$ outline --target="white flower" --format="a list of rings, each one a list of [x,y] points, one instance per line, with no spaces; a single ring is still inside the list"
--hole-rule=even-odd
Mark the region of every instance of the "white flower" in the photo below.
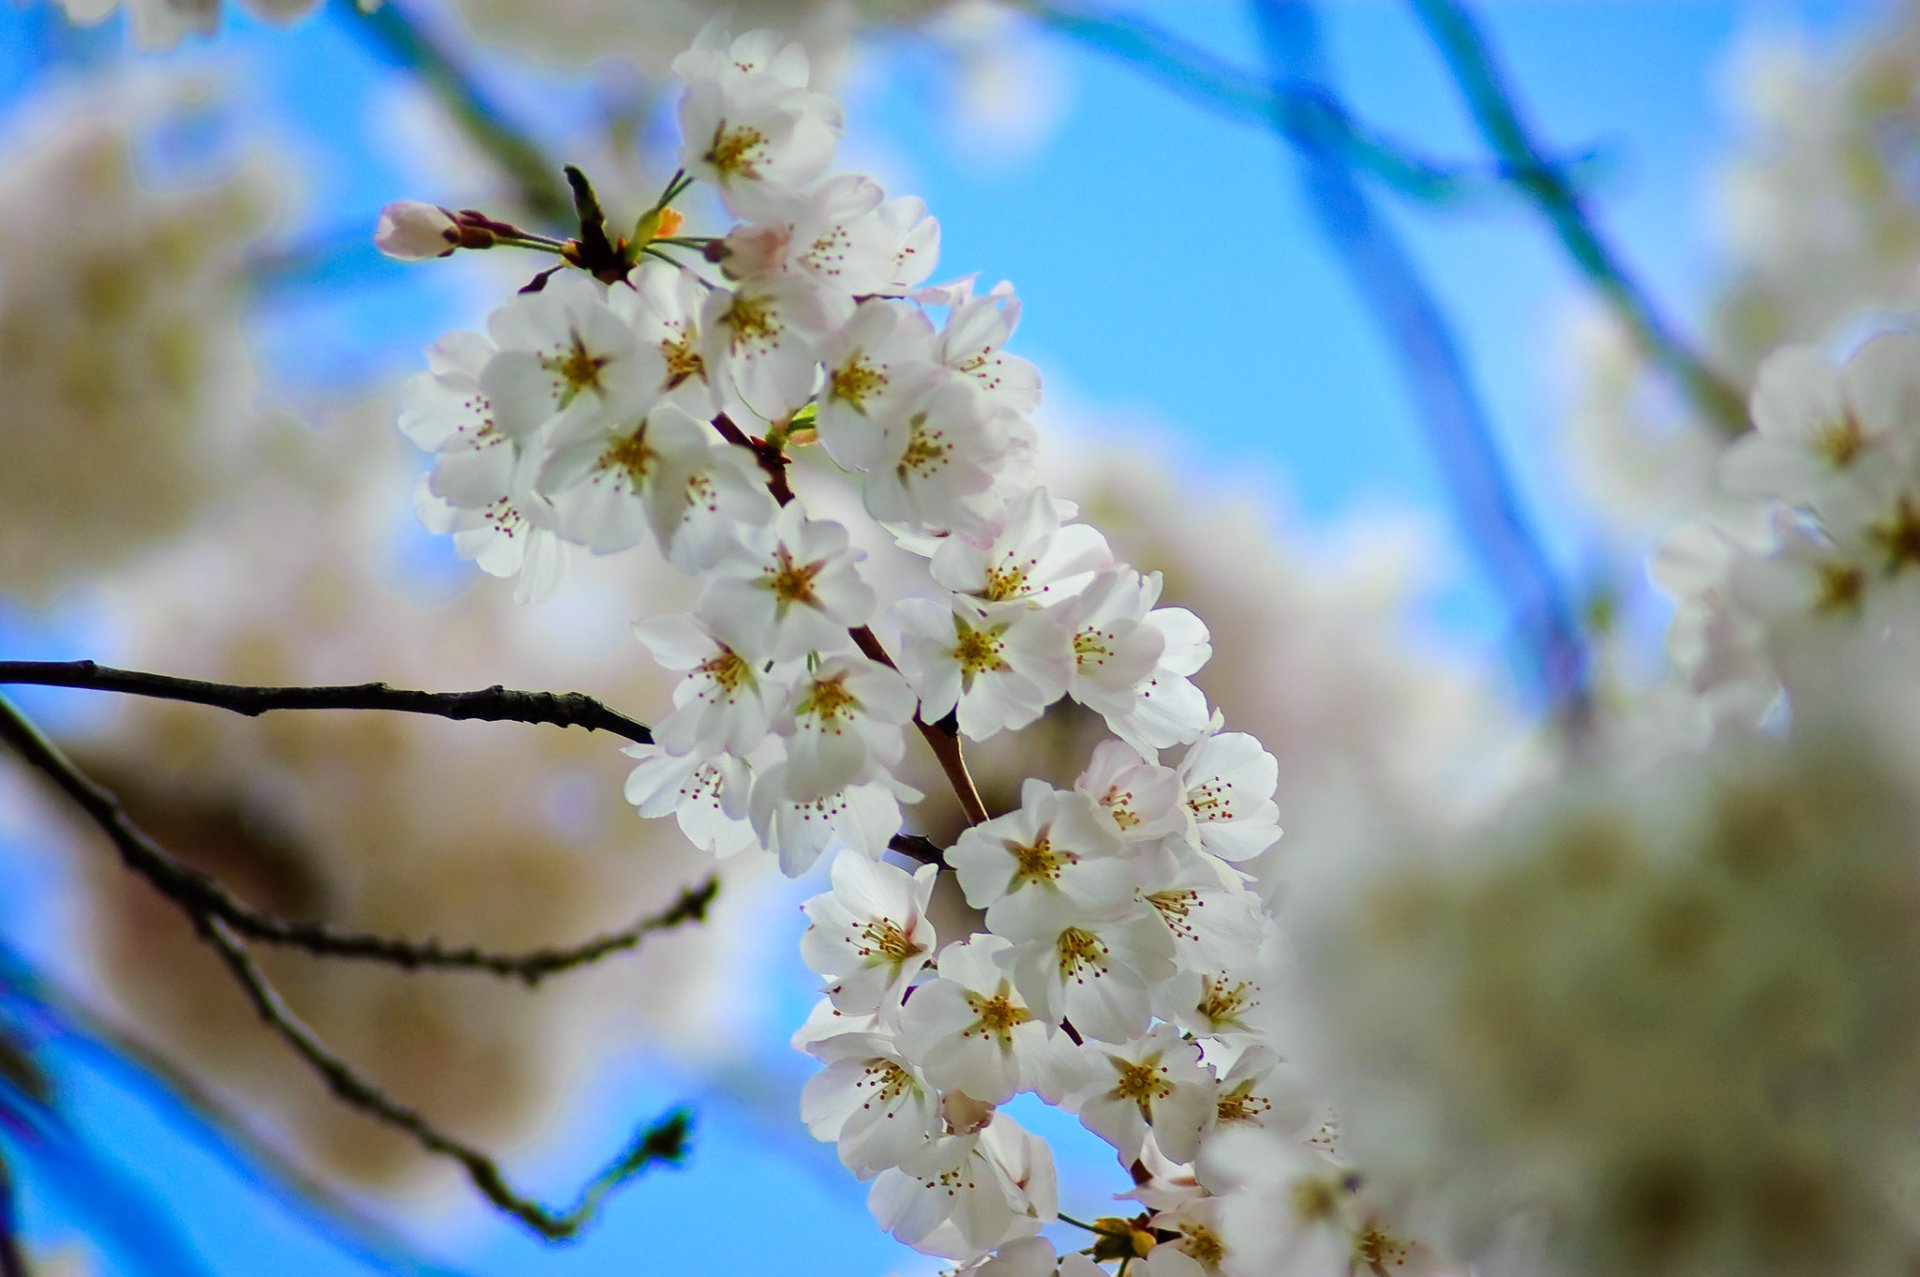
[[[1055,790],[1044,781],[1031,777],[1024,784],[1019,809],[966,829],[946,855],[972,905],[986,910],[989,930],[1016,939],[1049,932],[1070,921],[1115,917],[1132,906],[1133,870],[1109,821],[1102,818],[1095,803],[1082,792]]]
[[[1034,1234],[1056,1215],[1057,1182],[1048,1145],[1025,1132],[1010,1117],[995,1113],[983,1128],[967,1134],[946,1135],[910,1166],[881,1172],[869,1193],[869,1206],[879,1224],[906,1244],[924,1253],[962,1260],[978,1256],[1013,1239]]]
[[[1243,876],[1211,855],[1191,849],[1184,837],[1170,836],[1159,857],[1135,857],[1141,874],[1138,896],[1166,928],[1174,944],[1177,961],[1184,970],[1211,972],[1242,970],[1256,959],[1265,936],[1265,917],[1258,894],[1251,890]]]
[[[1162,1022],[1136,1041],[1080,1046],[1065,1106],[1078,1113],[1082,1123],[1114,1145],[1126,1165],[1138,1159],[1149,1128],[1159,1148],[1174,1161],[1191,1161],[1198,1150],[1200,1132],[1214,1105],[1214,1075],[1201,1063],[1196,1045],[1183,1039],[1176,1027]]]
[[[731,290],[716,287],[706,296],[701,315],[702,361],[718,406],[742,424],[784,421],[812,397],[818,375],[821,346],[829,334],[847,319],[852,303],[830,293],[806,278],[767,277],[745,280]]]
[[[432,532],[452,536],[456,553],[495,577],[516,577],[515,598],[522,603],[539,602],[551,596],[564,578],[568,562],[568,547],[551,528],[555,518],[550,506],[522,482],[513,449],[479,449],[458,454],[472,465],[443,464],[416,489],[416,508],[423,524]]]
[[[702,464],[718,442],[710,428],[672,405],[661,405],[649,415],[638,419],[605,414],[584,421],[581,428],[546,451],[532,484],[552,501],[560,532],[597,553],[610,553],[641,545],[650,528],[664,553],[677,526],[682,502],[681,475]]]
[[[1057,1098],[1058,1053],[1052,1046],[1054,1028],[1037,1017],[1016,990],[999,960],[1013,946],[996,935],[977,935],[944,948],[938,956],[938,978],[918,985],[900,1012],[899,1038],[906,1053],[923,1062],[929,1079],[943,1090],[956,1090],[989,1104],[1001,1104],[1020,1091],[1039,1091],[1049,1098]]]
[[[1000,955],[1030,1008],[1049,1023],[1068,1021],[1082,1035],[1110,1042],[1126,1042],[1145,1031],[1150,1013],[1150,987],[1173,975],[1172,943],[1163,927],[1143,910],[1112,920],[1074,922],[1017,942],[1013,953]]]
[[[749,802],[749,816],[762,846],[778,857],[783,874],[794,878],[806,872],[829,846],[837,845],[873,858],[882,854],[901,826],[900,802],[918,800],[918,792],[890,778],[851,786],[820,797],[797,801],[786,797],[789,787],[782,762],[758,773]]]
[[[788,799],[811,799],[854,783],[870,780],[899,763],[905,747],[903,728],[912,718],[917,704],[913,694],[899,673],[855,653],[824,657],[798,680],[777,729],[786,739],[787,766],[784,771]]]
[[[1008,416],[992,409],[983,396],[961,380],[942,377],[889,416],[867,469],[866,501],[869,512],[880,522],[901,524],[917,532],[985,531],[991,528],[996,505],[992,497],[1016,441]]]
[[[638,761],[626,781],[624,794],[644,818],[658,818],[672,813],[688,840],[717,859],[724,859],[758,845],[757,836],[746,818],[752,776],[747,764],[726,754],[706,761],[694,756],[677,756],[656,745],[632,745],[622,751]]]
[[[1073,787],[1093,799],[1124,843],[1152,843],[1171,835],[1179,835],[1188,827],[1183,791],[1177,772],[1147,761],[1133,746],[1110,738],[1097,745],[1086,769],[1076,780]]]
[[[1277,761],[1249,734],[1220,732],[1221,721],[1218,715],[1207,734],[1189,748],[1179,768],[1187,807],[1195,822],[1199,844],[1205,851],[1232,862],[1247,860],[1272,846],[1281,835],[1274,795],[1277,785]]]
[[[725,238],[721,268],[733,279],[773,274],[805,274],[826,287],[853,297],[898,293],[933,269],[938,244],[938,225],[924,215],[924,205],[917,200],[886,203],[884,190],[868,177],[846,173],[823,181],[791,206],[783,220],[738,226]],[[903,267],[918,273],[916,278],[902,280]]]
[[[775,711],[787,695],[789,674],[767,670],[759,652],[742,653],[713,635],[710,628],[692,616],[668,615],[636,624],[635,635],[663,668],[688,672],[674,687],[674,711],[653,725],[656,740],[671,753],[709,758],[726,752],[744,758],[767,738]]]
[[[717,409],[703,354],[701,316],[710,285],[692,270],[645,258],[629,276],[630,288],[616,288],[609,291],[609,305],[632,329],[640,342],[660,352],[666,375],[664,395],[697,418],[709,416]]]
[[[376,225],[374,241],[379,252],[396,260],[412,262],[450,255],[459,245],[460,233],[458,224],[446,209],[419,201],[406,200],[389,203],[382,209]]]
[[[798,44],[784,44],[771,32],[757,31],[741,36],[723,53],[704,31],[702,45],[674,60],[674,69],[689,84],[677,110],[683,140],[680,167],[693,177],[713,183],[731,210],[743,217],[778,209],[827,170],[844,123],[839,105],[825,95],[808,90],[806,53]]]
[[[518,295],[490,315],[487,328],[499,351],[480,374],[479,385],[490,401],[497,427],[514,440],[524,440],[551,423],[554,436],[563,442],[599,428],[604,417],[638,420],[649,410],[665,379],[665,364],[658,350],[642,345],[632,328],[609,305],[607,287],[582,272],[566,271],[554,277],[541,292]]]
[[[1150,1221],[1156,1232],[1174,1235],[1155,1246],[1144,1259],[1143,1270],[1151,1277],[1218,1277],[1222,1272],[1235,1271],[1231,1251],[1222,1239],[1219,1218],[1221,1203],[1218,1198],[1196,1198],[1156,1213]]]
[[[714,632],[733,645],[775,659],[801,656],[811,651],[839,651],[849,645],[848,630],[868,624],[876,604],[875,592],[861,578],[855,566],[865,553],[850,546],[847,530],[835,522],[808,519],[796,501],[782,508],[769,528],[750,538],[738,554],[723,558],[715,567],[698,611]]]
[[[895,605],[894,612],[904,636],[900,667],[922,701],[922,715],[931,722],[956,709],[961,733],[976,740],[1032,723],[1064,692],[1071,662],[1066,636],[1049,614],[1039,610],[1002,613],[990,618],[960,600],[905,599]]]
[[[811,924],[801,939],[801,954],[811,969],[834,983],[826,990],[837,1009],[854,1014],[897,1009],[904,991],[932,955],[937,936],[925,913],[939,868],[926,864],[911,875],[892,865],[852,852],[843,852],[834,859],[830,872],[832,891],[808,900],[802,907]]]
[[[827,372],[817,402],[817,427],[821,441],[836,462],[847,468],[866,469],[877,463],[885,445],[885,423],[896,418],[935,374],[932,328],[921,311],[877,298],[860,302],[850,320],[822,345],[821,360]]]
[[[1071,630],[1074,661],[1068,691],[1073,698],[1104,716],[1111,730],[1143,754],[1193,740],[1205,731],[1210,717],[1204,696],[1190,678],[1211,656],[1207,627],[1186,608],[1155,608],[1162,587],[1159,572],[1143,575],[1123,564],[1098,573],[1082,591],[1059,609],[1061,623]]]
[[[816,1140],[836,1141],[842,1162],[863,1179],[923,1156],[943,1134],[938,1099],[913,1062],[897,1050],[884,1035],[856,1032],[836,1035],[814,1043],[810,1049],[828,1066],[808,1081],[802,1092],[801,1115]]]
[[[1084,524],[1061,524],[1061,513],[1044,488],[1034,488],[1007,507],[1001,526],[985,539],[959,532],[944,539],[931,557],[930,572],[934,579],[948,589],[988,604],[1030,603],[1043,606],[1072,597],[1112,561],[1112,553],[1100,531]],[[1154,633],[1153,656],[1159,655],[1158,633]],[[1150,664],[1134,679],[1136,683],[1152,669]]]
[[[964,281],[952,289],[951,309],[939,341],[939,361],[971,380],[996,406],[1022,415],[1032,412],[1040,400],[1040,374],[1029,361],[1005,353],[1005,347],[1017,325],[1022,308],[1009,283],[1004,283],[977,297],[972,294],[971,281]]]
[[[1920,336],[1886,333],[1866,343],[1842,368],[1835,368],[1815,347],[1787,347],[1770,356],[1759,369],[1752,405],[1755,431],[1733,443],[1722,458],[1722,477],[1730,488],[1828,512],[1836,501],[1845,504],[1850,481],[1863,470],[1905,469],[1920,445]]]

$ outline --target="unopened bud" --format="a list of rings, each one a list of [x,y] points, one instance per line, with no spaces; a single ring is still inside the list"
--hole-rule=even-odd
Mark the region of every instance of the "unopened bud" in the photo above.
[[[451,254],[462,242],[462,229],[454,215],[444,208],[418,201],[405,200],[390,203],[381,211],[374,236],[375,245],[383,254],[400,261],[420,261]]]

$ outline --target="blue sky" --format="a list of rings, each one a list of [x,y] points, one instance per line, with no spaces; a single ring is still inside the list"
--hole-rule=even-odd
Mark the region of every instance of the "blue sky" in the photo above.
[[[1265,131],[1226,121],[1080,49],[1050,41],[1047,51],[1066,77],[1064,113],[1044,142],[997,160],[952,149],[935,56],[891,38],[849,101],[856,147],[896,157],[943,223],[943,277],[975,270],[1016,281],[1027,305],[1017,348],[1042,366],[1056,392],[1095,412],[1165,423],[1190,469],[1270,492],[1315,524],[1389,507],[1431,512],[1443,556],[1461,565],[1433,603],[1432,624],[1497,659],[1496,607],[1444,526],[1440,488],[1380,335],[1312,231],[1284,153]],[[764,1025],[765,1076],[736,1079],[727,1092],[641,1064],[611,1070],[572,1131],[515,1163],[557,1195],[639,1121],[684,1097],[701,1107],[700,1146],[688,1169],[647,1179],[580,1245],[544,1250],[475,1211],[426,1247],[469,1273],[781,1270],[794,1276],[929,1270],[871,1227],[858,1186],[779,1109],[807,1067],[781,1047],[789,1024]],[[1549,142],[1572,151],[1598,145],[1609,160],[1600,221],[1671,314],[1695,317],[1721,270],[1709,183],[1735,132],[1721,77],[1736,38],[1771,23],[1833,40],[1886,7],[1878,3],[1732,3],[1721,0],[1536,0],[1484,6],[1529,118]],[[1564,571],[1583,576],[1596,552],[1582,526],[1562,517],[1567,478],[1550,444],[1565,393],[1553,335],[1579,285],[1541,223],[1516,203],[1436,210],[1388,200],[1466,348],[1476,382]],[[205,1274],[371,1272],[246,1182],[163,1090],[78,1048],[48,1044],[96,1154],[125,1177],[130,1202],[143,1193],[172,1213]],[[435,198],[389,150],[368,164],[363,129],[384,74],[330,8],[323,19],[283,31],[244,24],[222,43],[184,56],[227,66],[259,119],[289,141],[314,227],[359,228],[391,197]],[[362,247],[335,260],[324,277],[274,292],[260,337],[299,396],[326,396],[340,378],[409,371],[436,330],[474,320],[467,294],[391,267]],[[1475,156],[1475,136],[1430,47],[1401,4],[1352,0],[1327,6],[1328,38],[1342,87],[1360,117],[1437,155]],[[42,5],[0,5],[0,100],[17,99],[56,65],[120,57],[116,33],[69,34]],[[1259,48],[1242,4],[1228,0],[1185,0],[1146,8],[1219,54],[1252,64]],[[23,1193],[35,1233],[59,1236],[102,1208],[65,1195],[59,1173],[26,1166]],[[0,623],[9,651],[51,654],[83,640],[62,624],[16,614]],[[531,93],[517,68],[493,58],[518,102],[545,102],[556,141],[582,98],[546,75]],[[0,933],[29,948],[58,944],[24,907],[7,909]],[[0,857],[0,898],[32,902],[46,891]],[[806,997],[801,973],[780,971],[776,1017],[797,1014]],[[160,1257],[127,1254],[112,1271],[173,1272]]]

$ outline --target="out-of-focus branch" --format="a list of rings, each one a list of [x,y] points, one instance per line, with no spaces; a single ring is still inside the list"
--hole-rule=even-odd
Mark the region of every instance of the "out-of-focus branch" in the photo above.
[[[99,690],[213,706],[251,717],[277,710],[380,710],[431,715],[455,720],[508,721],[606,731],[646,745],[653,741],[651,729],[585,694],[524,691],[495,686],[476,691],[433,693],[392,687],[384,683],[326,686],[270,687],[225,684],[102,666],[92,661],[50,662],[0,661],[0,684],[26,684]]]
[[[370,10],[361,10],[354,0],[341,0],[345,24],[367,42],[414,72],[442,103],[458,127],[495,162],[503,176],[510,181],[530,214],[556,225],[567,224],[574,206],[557,164],[532,137],[518,127],[486,97],[469,69],[437,38],[410,18],[404,8],[390,0]]]
[[[187,1107],[210,1133],[204,1144],[239,1172],[279,1190],[285,1207],[334,1245],[385,1270],[404,1271],[420,1277],[459,1277],[451,1268],[421,1256],[416,1248],[345,1196],[296,1164],[284,1152],[255,1134],[247,1120],[187,1070],[142,1043],[76,991],[30,963],[18,952],[0,943],[0,991],[25,1001],[37,1014],[59,1025],[63,1047],[92,1055],[92,1068],[119,1071],[145,1088],[159,1088]]]
[[[1446,63],[1483,137],[1510,167],[1515,181],[1541,210],[1568,255],[1625,326],[1645,355],[1670,375],[1708,419],[1731,435],[1748,428],[1744,397],[1684,341],[1656,307],[1600,233],[1577,191],[1551,166],[1540,161],[1539,149],[1524,122],[1491,46],[1459,0],[1410,0]]]
[[[1538,535],[1525,518],[1512,480],[1447,321],[1410,254],[1336,150],[1302,148],[1303,184],[1318,227],[1388,339],[1446,484],[1454,512],[1492,588],[1509,602],[1521,633],[1528,638],[1542,692],[1572,728],[1584,723],[1588,710],[1587,655],[1572,607]],[[1308,0],[1253,0],[1254,13],[1278,80],[1315,82],[1324,74],[1317,15]]]
[[[1242,69],[1145,18],[1057,0],[1008,0],[1011,5],[1089,49],[1127,65],[1180,94],[1228,116],[1273,130],[1291,144],[1339,154],[1347,163],[1409,196],[1435,203],[1504,192],[1511,184],[1527,180],[1535,168],[1564,183],[1564,170],[1590,162],[1592,156],[1580,156],[1558,167],[1531,152],[1522,161],[1507,155],[1496,165],[1449,162],[1422,156],[1415,149],[1377,133],[1356,121],[1338,97],[1323,85],[1277,84]]]
[[[31,1277],[18,1234],[18,1222],[11,1176],[4,1159],[0,1159],[0,1277]]]
[[[719,888],[715,877],[684,891],[672,905],[625,928],[574,946],[507,955],[471,946],[449,947],[436,940],[418,942],[375,934],[338,930],[321,923],[287,920],[255,910],[234,896],[219,880],[179,860],[132,822],[114,795],[85,775],[4,698],[0,698],[0,740],[55,783],[110,838],[126,866],[192,916],[217,918],[247,939],[298,949],[319,957],[377,962],[410,970],[469,970],[522,981],[530,986],[554,975],[576,969],[638,945],[648,935],[702,919]],[[290,691],[324,689],[232,689]]]
[[[51,780],[111,838],[127,863],[182,908],[201,937],[217,952],[265,1023],[297,1053],[340,1100],[408,1135],[428,1151],[457,1161],[487,1200],[551,1241],[571,1238],[590,1221],[605,1195],[655,1161],[676,1161],[683,1155],[691,1116],[677,1109],[648,1127],[587,1186],[572,1207],[555,1211],[514,1191],[493,1159],[437,1128],[414,1109],[387,1095],[332,1052],[285,1004],[252,960],[230,913],[269,928],[300,926],[264,918],[241,905],[215,880],[179,862],[129,820],[115,797],[83,774],[4,698],[0,698],[0,739]],[[335,941],[366,942],[373,947],[328,956],[375,957],[408,966],[393,956],[397,951],[432,952],[458,957],[469,951],[447,951],[379,938],[330,934]],[[683,896],[664,916],[685,921],[705,906],[698,892]],[[629,946],[597,942],[596,957]],[[523,978],[540,978],[515,970]]]
[[[569,1240],[591,1221],[608,1193],[656,1162],[678,1163],[686,1151],[692,1115],[677,1108],[641,1130],[633,1141],[585,1186],[572,1206],[562,1209],[550,1208],[513,1190],[492,1158],[441,1131],[414,1109],[387,1095],[334,1053],[291,1011],[255,965],[244,944],[220,918],[201,915],[194,919],[200,934],[212,945],[241,986],[263,1021],[299,1055],[340,1100],[413,1137],[423,1148],[461,1164],[474,1186],[493,1204],[548,1240]]]

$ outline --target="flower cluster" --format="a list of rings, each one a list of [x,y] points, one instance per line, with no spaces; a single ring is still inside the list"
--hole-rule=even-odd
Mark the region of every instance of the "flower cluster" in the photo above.
[[[1657,580],[1680,600],[1669,642],[1676,666],[1719,721],[1754,721],[1769,709],[1783,685],[1819,680],[1835,668],[1841,653],[1872,645],[1910,650],[1920,613],[1920,359],[1920,337],[1892,332],[1869,340],[1840,368],[1813,347],[1787,347],[1763,364],[1753,402],[1754,431],[1728,448],[1720,460],[1720,483],[1745,500],[1677,529],[1663,546],[1652,567]]]
[[[797,876],[831,851],[830,890],[807,903],[803,956],[824,981],[824,1000],[794,1040],[826,1066],[805,1092],[804,1119],[865,1180],[880,1223],[913,1247],[963,1262],[1050,1266],[1056,1190],[1050,1149],[999,1109],[1022,1092],[1066,1108],[1115,1148],[1143,1213],[1101,1228],[1090,1253],[1111,1260],[1153,1251],[1153,1272],[1219,1272],[1227,1259],[1214,1201],[1193,1167],[1224,1132],[1281,1125],[1309,1157],[1314,1109],[1293,1096],[1261,1013],[1260,964],[1277,939],[1242,866],[1278,840],[1277,763],[1250,735],[1228,731],[1191,680],[1211,653],[1207,628],[1188,610],[1160,606],[1161,580],[1119,561],[1101,534],[1034,479],[1036,369],[1006,349],[1021,312],[1009,287],[924,286],[936,263],[939,229],[918,200],[889,196],[867,176],[829,173],[842,122],[836,103],[810,88],[805,52],[765,31],[730,40],[710,32],[674,64],[683,79],[681,172],[633,231],[593,258],[591,229],[556,249],[573,265],[495,311],[485,330],[444,338],[406,397],[400,426],[435,455],[422,512],[487,572],[518,577],[523,598],[549,593],[578,551],[604,555],[648,545],[703,586],[693,609],[640,623],[638,640],[680,680],[626,787],[644,817],[675,816],[692,842],[721,857],[758,845]],[[987,812],[967,773],[962,748],[1023,727],[1070,698],[1109,729],[1069,787],[1029,778],[1013,811]],[[950,848],[904,833],[901,803],[919,797],[896,773],[916,733],[940,761],[970,824]],[[852,529],[821,514],[839,488],[856,486],[871,526],[918,566],[878,587]],[[704,182],[736,221],[723,236],[685,236],[673,200]],[[983,919],[969,934],[936,937],[928,905],[945,873]],[[444,214],[413,205],[437,254]],[[1326,1233],[1346,1256],[1363,1235],[1341,1224]]]
[[[1911,705],[1901,737],[1863,728],[1862,716],[1830,703],[1800,712],[1789,740],[1720,740],[1705,754],[1599,769],[1528,797],[1470,841],[1399,829],[1392,859],[1362,856],[1301,893],[1290,917],[1303,972],[1293,1035],[1304,1067],[1342,1103],[1340,1139],[1366,1166],[1369,1191],[1442,1224],[1432,1238],[1485,1274],[1774,1274],[1907,1272],[1920,1248],[1910,1111],[1920,1076],[1920,878],[1914,873]],[[1302,1199],[1271,1155],[1250,1162],[1225,1221],[1273,1241],[1270,1221]]]

